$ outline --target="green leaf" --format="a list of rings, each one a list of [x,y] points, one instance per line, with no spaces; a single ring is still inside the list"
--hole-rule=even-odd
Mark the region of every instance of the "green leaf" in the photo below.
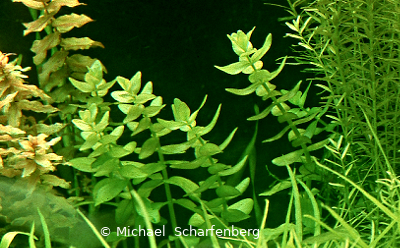
[[[208,172],[211,174],[215,174],[224,170],[227,169],[232,168],[229,166],[224,164],[218,163],[213,165],[208,168]]]
[[[171,163],[170,168],[183,169],[195,169],[201,166],[208,161],[208,158],[206,157],[200,157],[191,162],[179,161],[178,161],[175,163]]]
[[[153,91],[153,85],[151,81],[147,82],[145,86],[143,88],[140,94],[140,95],[144,94],[148,95],[152,95]]]
[[[136,149],[137,143],[134,141],[132,141],[130,142],[123,147],[125,150],[129,152],[130,155],[133,151],[134,153],[135,147]]]
[[[250,215],[246,214],[239,210],[235,209],[229,209],[221,212],[221,217],[228,222],[239,222],[246,219],[250,218]]]
[[[252,84],[247,87],[242,89],[231,88],[227,88],[225,89],[226,91],[236,95],[242,96],[251,94],[252,93],[261,85],[258,84]]]
[[[179,187],[185,191],[188,196],[192,195],[199,187],[197,184],[190,180],[183,177],[177,176],[173,176],[166,180],[165,181],[165,182],[170,184],[175,185]],[[198,193],[196,193],[197,197],[200,198],[200,194]]]
[[[277,99],[277,102],[282,103],[290,99],[291,99],[296,96],[296,95],[299,91],[300,86],[302,82],[301,79],[291,90],[283,95]]]
[[[191,114],[188,122],[191,123],[195,121],[199,112],[206,102],[208,96],[206,94],[201,104],[198,109]]]
[[[296,138],[296,139],[292,141],[292,146],[294,147],[298,147],[304,144],[310,144],[312,143],[311,139],[306,136],[302,136],[298,138]]]
[[[238,128],[235,128],[230,134],[224,141],[221,145],[219,145],[220,150],[223,151],[229,144],[233,138]]]
[[[151,202],[148,198],[145,198],[141,197],[146,209],[145,209],[151,222],[154,223],[159,223],[161,219],[161,217],[159,211],[161,207],[167,204],[168,203],[160,203],[156,202],[156,203]],[[136,210],[139,215],[143,217],[147,217],[144,215],[146,214],[143,209],[140,208],[139,204],[136,204]]]
[[[151,180],[146,182],[141,185],[137,192],[140,196],[145,198],[149,197],[152,191],[156,188],[164,184],[162,179],[153,179]]]
[[[273,108],[271,110],[272,115],[276,116],[280,116],[287,112],[287,111],[291,109],[290,108],[286,103],[280,103],[281,107],[284,109],[284,113],[277,105],[273,106]]]
[[[108,176],[114,169],[118,168],[119,162],[119,160],[114,158],[112,159],[107,160],[100,165],[100,166],[96,168],[96,172],[94,175],[95,177]]]
[[[108,135],[103,136],[101,140],[100,141],[101,143],[106,144],[111,143],[115,143],[122,135],[124,130],[124,126],[119,126],[115,128],[114,128],[112,132]]]
[[[110,82],[106,83],[107,82],[103,79],[100,84],[97,85],[97,96],[102,97],[103,97],[107,94],[109,89],[115,84],[116,80],[114,80]]]
[[[187,149],[189,149],[193,144],[193,143],[197,140],[193,139],[179,144],[174,144],[162,146],[161,149],[164,154],[176,154],[185,153]]]
[[[205,127],[201,131],[199,134],[201,136],[208,134],[214,127],[217,121],[220,114],[221,108],[221,103],[218,107],[218,108],[211,122]]]
[[[177,98],[174,99],[174,104],[172,104],[173,116],[174,114],[175,121],[179,121],[186,122],[189,120],[190,114],[190,110],[186,103]]]
[[[259,194],[259,196],[271,196],[277,193],[292,187],[292,182],[290,181],[284,180],[286,181],[282,181],[275,185],[270,189]]]
[[[250,214],[253,209],[254,202],[253,199],[249,198],[245,198],[229,206],[228,209],[233,209],[238,210],[246,214]]]
[[[138,125],[132,134],[132,136],[133,136],[143,131],[148,129],[150,127],[151,123],[151,122],[150,118],[145,117],[140,120]],[[132,122],[131,122],[127,124],[129,129],[130,128],[133,131],[130,125],[130,123],[134,123]]]
[[[130,95],[128,92],[124,91],[113,91],[111,94],[112,97],[117,101],[121,103],[133,103],[135,99],[135,96]]]
[[[92,127],[84,121],[79,119],[74,119],[73,118],[72,123],[81,130],[84,131],[91,131],[92,129]]]
[[[220,197],[222,198],[227,197],[232,197],[239,196],[241,194],[240,191],[235,188],[235,187],[227,185],[221,185],[223,186],[219,186],[216,190],[216,194]]]
[[[105,135],[98,141],[104,145],[111,144],[109,143],[113,143],[115,144],[118,139],[118,137],[117,136],[109,135]]]
[[[228,74],[232,75],[236,75],[240,73],[245,69],[251,65],[249,61],[241,61],[239,62],[233,63],[229,65],[221,67],[219,66],[214,66],[218,69]]]
[[[211,156],[222,152],[218,145],[211,143],[207,143],[201,147],[199,151],[202,156]]]
[[[304,149],[300,149],[281,156],[276,158],[272,160],[272,163],[279,166],[284,166],[289,165],[295,162],[300,162],[300,158],[304,151],[302,150]],[[326,139],[319,142],[309,145],[307,148],[308,151],[312,151],[317,150],[324,147],[324,146],[330,142],[328,141],[330,140]]]
[[[131,87],[132,87],[131,83],[128,79],[121,76],[118,76],[116,79],[119,85],[123,88],[125,92],[129,92],[131,91]],[[140,71],[139,73],[138,71],[134,77],[138,75],[140,78],[141,74]],[[136,94],[138,92],[137,90]]]
[[[203,216],[198,213],[194,213],[191,217],[188,222],[188,224],[192,226],[199,227],[205,223],[205,221],[203,217]],[[214,218],[214,216],[212,215],[207,214],[207,218],[210,220]]]
[[[254,116],[248,118],[247,120],[249,121],[253,121],[262,119],[268,116],[274,106],[274,104],[272,104],[270,105],[260,113]]]
[[[108,126],[109,122],[108,124],[109,116],[109,111],[107,111],[102,117],[102,118],[99,123],[95,125],[94,130],[94,131],[99,132],[101,132]]]
[[[279,123],[282,123],[287,122],[294,119],[296,119],[299,117],[295,114],[290,112],[286,112],[285,114],[278,116],[278,118],[277,118]]]
[[[314,135],[316,131],[318,122],[318,120],[316,120],[314,121],[308,125],[307,129],[306,127],[306,132],[304,133],[304,137],[305,136],[311,139]]]
[[[230,40],[232,44],[232,48],[234,51],[238,56],[242,56],[250,51],[254,50],[252,45],[250,41],[251,35],[256,27],[252,27],[254,28],[246,34],[241,30],[238,30],[237,33],[231,33],[233,34],[227,36]]]
[[[179,205],[192,211],[195,212],[197,211],[196,206],[197,208],[196,204],[192,201],[188,199],[184,198],[179,198],[181,199],[177,199],[174,203]]]
[[[96,158],[95,162],[92,164],[92,168],[94,168],[96,170],[102,165],[108,161],[112,159],[113,159],[108,152],[106,153],[104,153],[100,155],[100,156]]]
[[[237,173],[245,164],[248,157],[248,155],[245,156],[245,157],[234,166],[230,168],[223,171],[218,172],[219,175],[222,176],[228,176]]]
[[[213,175],[209,177],[200,185],[200,187],[194,192],[197,193],[201,193],[206,190],[207,190],[212,186],[213,186],[218,179],[219,178],[218,175]]]
[[[90,153],[88,157],[92,158],[99,157],[97,156],[107,153],[109,151],[109,147],[106,143],[106,145],[102,144],[104,145],[101,145],[97,147],[96,148],[92,153]]]
[[[87,172],[92,172],[94,171],[91,165],[97,159],[93,158],[89,158],[84,157],[80,158],[75,158],[70,160],[69,163],[71,163],[71,166],[80,171]]]
[[[145,109],[146,108],[142,105],[137,105],[123,104],[119,104],[118,107],[123,113],[127,115],[123,121],[123,123],[127,123],[137,119],[142,114]]]
[[[88,70],[88,71],[85,75],[85,82],[86,82],[91,85],[95,86],[99,84],[103,79],[103,70],[101,62],[98,60],[96,60]]]
[[[286,127],[279,132],[279,133],[272,137],[268,139],[262,141],[262,143],[265,143],[274,141],[279,139],[284,136],[285,133],[289,130],[290,130],[290,126],[286,126]]]
[[[284,66],[287,59],[287,57],[285,57],[283,61],[281,63],[278,69],[270,73],[270,76],[268,80],[266,81],[271,81],[273,79],[277,76],[278,76],[281,71],[282,71]]]
[[[139,159],[144,159],[152,155],[156,150],[159,144],[157,139],[155,138],[150,138],[146,140],[141,148],[141,150],[139,154]]]
[[[248,187],[250,183],[250,179],[251,178],[247,177],[241,181],[237,186],[234,187],[238,190],[239,190],[239,191],[242,195],[246,190]]]
[[[127,239],[127,237],[119,234],[120,233],[115,232],[111,232],[107,237],[105,240],[106,242],[111,243],[118,243],[122,241]]]
[[[253,61],[257,61],[259,60],[267,53],[271,46],[272,42],[272,35],[270,34],[269,33],[262,47],[258,50],[251,56],[251,60]]]
[[[97,183],[94,188],[93,191],[93,195],[95,203],[95,206],[101,205],[100,204],[111,200],[120,194],[120,193],[127,185],[128,181],[119,179],[117,178],[105,178]]]
[[[152,117],[157,115],[166,105],[165,104],[161,106],[148,106],[144,109],[143,114],[145,116]]]
[[[119,169],[122,176],[130,179],[139,178],[146,178],[150,175],[148,173],[137,167],[133,165],[126,165]]]
[[[129,151],[118,145],[114,145],[110,147],[110,151],[109,152],[112,157],[116,158],[120,158],[128,155],[132,153],[134,151]]]
[[[298,138],[293,130],[291,130],[288,134],[288,140],[291,141],[296,140],[294,139]],[[304,136],[304,134],[306,130],[305,130],[301,128],[297,128],[298,132],[299,130],[300,138],[303,134]]]
[[[72,85],[74,86],[82,92],[86,93],[90,93],[94,91],[95,89],[94,85],[89,84],[85,82],[78,81],[71,77],[68,78]]]
[[[142,170],[143,171],[149,175],[149,176],[154,174],[166,168],[166,165],[160,162],[158,163],[151,163],[147,164],[141,168]]]
[[[278,166],[284,166],[292,164],[295,162],[299,162],[300,160],[300,158],[304,151],[301,149],[300,149],[281,156],[276,158],[272,160],[272,163]]]
[[[134,104],[143,104],[150,100],[154,99],[155,98],[157,97],[153,94],[146,94],[140,93],[142,94],[139,94],[136,98],[134,102],[136,103]]]
[[[157,117],[157,121],[166,128],[167,128],[171,130],[176,130],[184,126],[186,126],[186,124],[182,122],[170,121],[165,120],[158,118]]]
[[[298,102],[298,106],[302,108],[303,108],[307,97],[308,92],[310,88],[312,82],[310,82],[308,86],[302,95]]]
[[[138,71],[129,81],[126,88],[124,88],[125,90],[133,95],[136,95],[139,91],[141,87],[141,77],[142,75],[140,71]]]
[[[31,237],[31,234],[26,232],[14,231],[10,231],[3,235],[2,239],[1,237],[0,248],[9,248],[14,239],[16,235],[20,234],[25,235]],[[37,237],[33,236],[35,240],[38,240]]]
[[[82,144],[82,146],[78,149],[81,151],[82,151],[92,148],[100,139],[96,133],[90,133],[88,137],[84,138],[86,140],[84,144]]]
[[[115,211],[115,220],[117,224],[122,225],[127,221],[132,214],[134,210],[134,205],[132,200],[127,200],[125,199],[120,202],[119,202],[117,207]]]

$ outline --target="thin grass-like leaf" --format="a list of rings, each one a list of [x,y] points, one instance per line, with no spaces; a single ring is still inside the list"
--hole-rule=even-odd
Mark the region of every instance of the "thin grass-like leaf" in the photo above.
[[[77,210],[78,214],[81,216],[88,225],[93,232],[97,238],[102,244],[105,248],[111,248],[108,243],[107,243],[103,237],[98,231],[97,229],[89,219],[78,209]]]
[[[39,208],[37,206],[37,210],[39,215],[43,230],[44,234],[45,246],[45,248],[51,248],[51,242],[49,230],[45,219],[41,212]]]

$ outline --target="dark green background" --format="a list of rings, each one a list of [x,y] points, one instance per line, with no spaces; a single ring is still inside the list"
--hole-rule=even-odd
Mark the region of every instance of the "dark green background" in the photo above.
[[[244,1],[240,0],[208,0],[204,1],[190,0],[183,1],[119,0],[81,0],[88,5],[72,8],[64,7],[60,13],[84,13],[96,21],[65,34],[68,36],[83,37],[87,36],[104,44],[106,49],[97,48],[78,52],[101,60],[108,70],[105,80],[110,81],[119,75],[130,78],[138,71],[143,72],[143,82],[153,81],[155,95],[162,95],[168,107],[162,111],[165,118],[172,118],[170,107],[176,97],[186,102],[193,111],[199,106],[204,96],[208,93],[208,101],[198,117],[198,125],[207,126],[219,103],[223,103],[221,115],[214,132],[204,137],[218,144],[238,125],[239,130],[232,143],[220,158],[222,163],[235,164],[249,141],[254,130],[254,123],[245,120],[253,114],[253,107],[256,102],[262,110],[267,104],[254,95],[242,97],[233,95],[225,91],[226,87],[243,88],[249,85],[246,75],[231,76],[215,69],[214,65],[224,66],[237,61],[237,57],[231,48],[231,44],[226,35],[241,29],[246,32],[257,26],[252,36],[252,43],[257,48],[261,47],[268,33],[272,33],[273,41],[271,49],[263,59],[265,69],[272,71],[277,68],[276,59],[291,53],[292,38],[283,38],[285,33],[290,31],[284,24],[278,22],[276,18],[289,15],[280,7],[265,5],[263,1],[253,0]],[[9,0],[0,0],[0,50],[4,53],[11,52],[24,55],[22,66],[33,66],[31,58],[34,54],[29,51],[36,34],[22,35],[23,29],[22,22],[31,22],[31,18],[28,9],[20,3],[13,3]],[[270,164],[271,159],[289,151],[291,146],[284,138],[282,142],[270,144],[261,144],[261,140],[268,138],[276,134],[284,126],[278,125],[274,116],[260,121],[260,134],[257,143],[257,189],[259,193],[265,190],[273,181],[264,168],[267,163],[272,172],[284,175],[285,171]],[[286,66],[283,72],[273,82],[279,88],[291,89],[304,75],[300,75],[298,67]],[[37,84],[37,77],[32,69],[28,82]],[[286,4],[286,0],[276,1],[268,0],[273,3]],[[269,222],[277,218],[276,214],[269,217]],[[270,208],[279,207],[274,200]]]

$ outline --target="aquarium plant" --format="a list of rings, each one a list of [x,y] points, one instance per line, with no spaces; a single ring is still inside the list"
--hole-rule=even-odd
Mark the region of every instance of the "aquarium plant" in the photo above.
[[[228,92],[243,98],[254,93],[262,99],[262,103],[250,110],[246,120],[256,123],[253,136],[236,164],[227,164],[218,157],[232,142],[237,129],[233,129],[223,142],[216,143],[211,135],[223,108],[223,102],[217,107],[210,122],[202,124],[202,111],[208,96],[194,108],[176,97],[170,107],[153,90],[153,82],[142,83],[142,72],[133,72],[131,79],[120,76],[109,82],[102,78],[107,69],[101,61],[70,51],[104,46],[88,38],[65,38],[63,34],[93,21],[85,15],[70,14],[58,15],[59,9],[81,5],[78,0],[56,0],[50,1],[12,0],[22,3],[30,9],[34,21],[25,24],[25,34],[36,32],[36,39],[31,49],[35,54],[34,61],[39,76],[39,87],[28,84],[19,58],[10,62],[11,54],[0,53],[0,133],[1,215],[5,222],[0,247],[263,247],[395,247],[399,245],[399,199],[397,119],[398,111],[398,3],[394,1],[352,0],[348,1],[288,1],[287,10],[290,16],[282,18],[288,27],[287,37],[296,39],[295,55],[282,58],[273,70],[265,69],[262,60],[272,45],[272,34],[267,35],[261,48],[255,48],[250,40],[255,28],[247,32],[240,30],[227,36],[238,59],[226,66],[214,66],[219,70],[230,75],[247,74],[249,82],[240,89],[226,88]],[[287,169],[287,177],[272,176],[277,180],[267,190],[259,194],[253,183],[261,177],[254,172],[257,164],[255,153],[257,137],[265,143],[285,138],[294,147],[292,151],[275,158],[265,167],[281,166]],[[283,191],[289,196],[285,221],[277,227],[268,227],[269,197]],[[290,65],[302,65],[312,76],[306,83],[294,82],[291,89],[283,89],[274,79]],[[258,128],[270,129],[258,122],[270,115],[274,115],[281,126],[281,131],[268,137],[259,137]],[[316,86],[321,90],[319,106],[310,106],[307,99],[317,97],[310,94],[310,89]],[[130,235],[131,230],[143,229],[146,236]],[[104,229],[99,220],[104,215],[110,228]],[[242,227],[243,221],[252,219],[252,229]],[[179,212],[190,213],[187,219],[180,218]],[[220,235],[219,230],[230,230],[230,235]],[[190,235],[182,235],[182,230],[191,228]],[[160,112],[170,112],[172,117],[168,118]],[[109,114],[116,111],[122,114],[115,116]]]

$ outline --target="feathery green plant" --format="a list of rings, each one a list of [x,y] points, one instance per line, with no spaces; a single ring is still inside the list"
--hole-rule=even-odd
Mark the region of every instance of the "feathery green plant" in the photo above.
[[[322,168],[339,176],[339,180],[330,183],[332,191],[339,193],[338,215],[331,213],[349,233],[353,233],[346,222],[361,232],[352,238],[370,240],[361,246],[368,247],[392,247],[398,245],[399,230],[396,226],[398,222],[398,210],[394,207],[398,202],[398,188],[387,184],[382,188],[382,181],[394,183],[398,181],[396,174],[398,170],[398,120],[399,116],[398,105],[398,59],[399,31],[398,27],[399,5],[396,1],[369,1],[354,0],[350,1],[316,1],[304,7],[299,11],[295,8],[303,1],[289,2],[288,12],[294,17],[292,23],[285,23],[294,33],[288,33],[287,36],[297,39],[299,55],[294,57],[298,64],[307,65],[309,71],[316,75],[311,80],[324,91],[323,99],[329,111],[327,116],[335,127],[330,138],[330,145],[326,147],[332,155],[316,163]],[[395,212],[391,213],[386,207],[387,206]],[[385,207],[379,202],[384,202]]]

